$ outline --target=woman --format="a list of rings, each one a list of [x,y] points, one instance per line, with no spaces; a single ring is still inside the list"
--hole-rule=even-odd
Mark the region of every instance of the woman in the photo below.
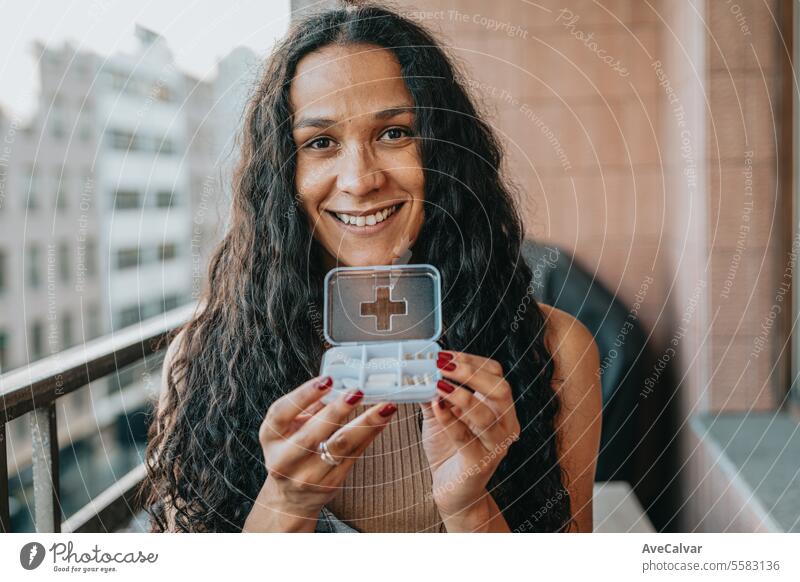
[[[275,50],[247,110],[229,230],[211,259],[208,284],[198,312],[170,345],[165,362],[166,380],[147,451],[149,502],[154,531],[316,531],[320,511],[362,531],[591,531],[591,496],[600,431],[599,354],[590,333],[573,318],[530,298],[531,271],[519,254],[524,232],[508,186],[500,177],[501,149],[489,126],[479,117],[457,71],[434,39],[420,26],[378,6],[348,7],[316,15],[296,25]],[[443,352],[438,364],[444,378],[433,403],[359,405],[360,393],[348,394],[325,406],[319,400],[331,388],[331,379],[315,377],[325,347],[319,324],[323,276],[336,265],[389,265],[398,261],[435,264],[443,275]]]

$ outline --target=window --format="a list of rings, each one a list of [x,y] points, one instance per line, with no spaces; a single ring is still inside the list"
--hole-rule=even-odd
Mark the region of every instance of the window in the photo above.
[[[0,294],[2,294],[6,291],[7,287],[7,257],[5,251],[0,250]]]
[[[6,372],[8,368],[8,335],[6,331],[0,329],[0,375]]]
[[[85,315],[86,333],[89,340],[93,339],[101,335],[100,316],[98,305],[93,304],[89,304],[86,309]]]
[[[165,208],[173,206],[173,202],[174,196],[173,192],[168,190],[159,190],[156,194],[156,206],[160,208]]]
[[[129,366],[118,370],[116,376],[117,384],[117,388],[121,390],[133,384],[138,379],[136,373],[137,371],[136,366]]]
[[[57,139],[63,139],[66,133],[64,120],[63,105],[62,101],[58,96],[54,96],[50,102],[50,104],[48,115],[48,123],[51,136]]]
[[[54,184],[56,184],[56,203],[55,205],[57,209],[62,210],[67,207],[67,197],[68,195],[66,186],[67,178],[67,174],[63,167],[56,168],[54,175]]]
[[[131,150],[135,151],[137,148],[138,141],[135,135],[129,132],[118,130],[110,130],[109,133],[110,146],[114,149],[123,150]]]
[[[164,296],[163,303],[164,311],[168,311],[177,308],[180,304],[180,296],[176,294],[168,295]]]
[[[92,277],[96,275],[97,271],[97,250],[95,241],[91,238],[87,238],[85,245],[84,261],[85,275],[88,277]]]
[[[24,194],[26,208],[31,209],[35,209],[39,206],[37,202],[38,196],[38,179],[35,167],[29,166],[27,175],[28,177]]]
[[[71,274],[70,265],[70,259],[69,255],[70,251],[68,244],[65,242],[60,242],[58,249],[59,277],[62,283],[69,283]]]
[[[39,359],[43,356],[44,350],[44,340],[43,327],[41,322],[37,321],[32,324],[30,330],[30,346],[31,362]]]
[[[174,153],[175,149],[172,140],[168,138],[163,138],[161,141],[156,143],[157,147],[157,153],[166,155],[170,155]]]
[[[73,345],[73,319],[71,313],[66,313],[62,315],[61,327],[62,337],[62,349],[67,349]]]
[[[139,208],[141,204],[140,199],[140,194],[138,191],[129,189],[125,189],[121,190],[117,190],[115,196],[115,208],[120,209],[130,209]]]
[[[137,323],[141,320],[140,311],[140,306],[136,305],[136,306],[129,307],[122,310],[118,313],[117,321],[115,322],[117,328],[126,327]]]
[[[159,260],[163,262],[164,261],[174,259],[177,255],[177,248],[175,243],[168,243],[159,245]]]
[[[137,248],[118,249],[116,256],[117,257],[116,264],[117,269],[125,269],[137,266],[140,264],[139,255],[139,249]]]
[[[163,312],[163,300],[159,299],[155,299],[157,300],[147,302],[140,306],[140,318],[145,319],[150,318]]]
[[[41,283],[40,264],[40,250],[38,245],[33,244],[28,247],[27,258],[27,283],[30,288],[38,288]]]

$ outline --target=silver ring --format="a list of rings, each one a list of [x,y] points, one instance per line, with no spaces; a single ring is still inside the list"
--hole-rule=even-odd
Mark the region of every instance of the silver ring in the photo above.
[[[318,453],[320,454],[320,458],[326,463],[332,466],[337,466],[342,462],[330,454],[327,444],[327,440],[326,440],[319,443],[318,448]]]

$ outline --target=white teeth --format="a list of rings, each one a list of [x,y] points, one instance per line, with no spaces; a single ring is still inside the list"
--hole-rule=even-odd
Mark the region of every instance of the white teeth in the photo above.
[[[344,213],[335,213],[338,218],[344,223],[361,227],[366,226],[372,226],[387,219],[399,206],[396,205],[370,215],[355,216]]]

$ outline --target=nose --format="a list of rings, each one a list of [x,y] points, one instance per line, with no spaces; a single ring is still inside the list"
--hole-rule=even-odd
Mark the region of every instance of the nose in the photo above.
[[[385,174],[370,148],[359,145],[353,145],[344,150],[338,164],[338,177],[337,184],[339,191],[354,196],[362,196],[380,189],[386,180]]]

